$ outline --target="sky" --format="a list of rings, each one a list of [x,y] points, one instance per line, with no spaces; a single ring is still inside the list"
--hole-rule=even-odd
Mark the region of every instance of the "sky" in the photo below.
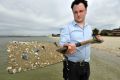
[[[54,33],[60,33],[60,28],[64,27],[62,26],[64,25],[72,21],[73,21],[73,16],[72,11],[70,7],[73,0],[0,0],[0,35],[14,35],[12,36],[18,35],[29,36],[33,36],[48,35]],[[119,28],[120,24],[120,18],[119,13],[120,15],[120,10],[119,3],[120,5],[120,0],[87,0],[88,2],[88,9],[86,17],[86,22],[91,25],[92,25],[92,28],[105,29],[110,29]]]

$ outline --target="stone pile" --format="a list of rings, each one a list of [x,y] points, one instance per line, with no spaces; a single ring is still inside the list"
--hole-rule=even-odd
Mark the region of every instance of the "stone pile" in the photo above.
[[[57,43],[41,42],[36,42],[38,41],[30,42],[25,42],[13,41],[9,43],[8,46],[7,53],[8,51],[8,64],[7,71],[10,73],[14,74],[18,72],[31,70],[34,69],[41,67],[43,67],[53,64],[60,62],[64,59],[63,55],[56,51],[56,49],[57,49],[60,47],[55,44]]]

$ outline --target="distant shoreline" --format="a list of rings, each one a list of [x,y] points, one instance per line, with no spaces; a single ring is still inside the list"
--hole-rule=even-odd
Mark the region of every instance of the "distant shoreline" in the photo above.
[[[1,37],[48,37],[46,36],[0,36]]]

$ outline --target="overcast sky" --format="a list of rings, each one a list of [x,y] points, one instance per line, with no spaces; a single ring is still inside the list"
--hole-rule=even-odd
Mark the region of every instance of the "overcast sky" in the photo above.
[[[0,0],[0,35],[39,35],[46,35],[54,33],[59,33],[59,30],[62,26],[63,25],[73,20],[73,17],[72,12],[70,7],[73,0]],[[88,23],[94,27],[101,29],[109,29],[118,28],[120,24],[120,10],[119,3],[120,5],[120,0],[88,0],[88,4],[89,4],[88,10],[86,18],[87,23]]]

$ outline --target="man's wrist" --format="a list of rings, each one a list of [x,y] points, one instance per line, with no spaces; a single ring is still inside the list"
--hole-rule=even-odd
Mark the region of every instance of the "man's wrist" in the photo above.
[[[80,44],[82,43],[78,42],[74,44],[77,46],[75,47],[78,47],[82,45]]]
[[[93,43],[99,43],[103,42],[103,41],[96,38],[96,36],[93,36]]]
[[[93,35],[93,41],[96,41],[97,40],[95,35],[94,37]]]

